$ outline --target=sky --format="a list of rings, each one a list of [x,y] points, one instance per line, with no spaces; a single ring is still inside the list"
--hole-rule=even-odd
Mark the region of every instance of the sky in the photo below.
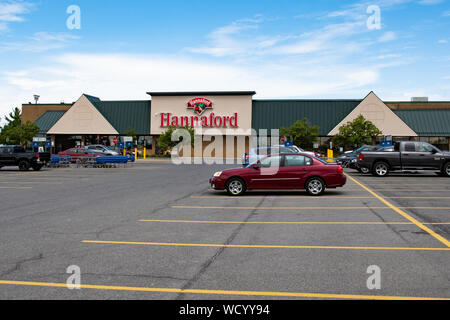
[[[130,100],[149,99],[147,91],[205,91],[254,90],[258,99],[273,98],[362,99],[372,90],[384,101],[408,101],[414,96],[427,96],[431,100],[450,101],[450,0],[375,0],[371,1],[299,0],[167,0],[163,1],[143,0],[0,0],[0,117],[24,103],[34,102],[33,95],[40,95],[40,103],[74,102],[84,93],[99,97],[103,100]]]

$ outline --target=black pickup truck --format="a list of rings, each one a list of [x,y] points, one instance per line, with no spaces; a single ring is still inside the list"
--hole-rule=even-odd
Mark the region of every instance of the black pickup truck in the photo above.
[[[395,142],[394,151],[378,152],[363,152],[359,155],[358,162],[359,166],[369,169],[373,175],[382,177],[388,175],[390,171],[407,171],[426,170],[435,171],[442,175],[450,177],[450,152],[443,152],[434,146],[426,142],[406,141]]]
[[[36,171],[39,171],[45,164],[49,162],[51,157],[50,153],[45,153],[27,152],[24,147],[20,146],[0,146],[0,167],[13,166],[18,166],[20,171],[26,171],[31,168]]]

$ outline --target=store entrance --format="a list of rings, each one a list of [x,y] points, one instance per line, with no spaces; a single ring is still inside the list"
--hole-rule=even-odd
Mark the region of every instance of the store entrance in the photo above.
[[[60,135],[56,135],[55,138],[55,151],[56,153],[67,150],[68,149],[76,147],[80,147],[82,142],[82,136],[78,136]]]

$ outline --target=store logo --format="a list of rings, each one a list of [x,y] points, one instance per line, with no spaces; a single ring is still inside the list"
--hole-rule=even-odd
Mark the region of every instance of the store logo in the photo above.
[[[209,100],[205,98],[197,98],[190,100],[188,103],[188,109],[193,109],[194,111],[197,115],[201,115],[208,109],[212,109],[212,107],[213,103]]]

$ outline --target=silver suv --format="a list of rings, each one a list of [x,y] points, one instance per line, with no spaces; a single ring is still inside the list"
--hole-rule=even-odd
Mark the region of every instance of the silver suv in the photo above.
[[[112,150],[107,147],[103,145],[90,145],[85,148],[94,152],[99,153],[106,156],[116,156],[121,155],[116,151]]]

